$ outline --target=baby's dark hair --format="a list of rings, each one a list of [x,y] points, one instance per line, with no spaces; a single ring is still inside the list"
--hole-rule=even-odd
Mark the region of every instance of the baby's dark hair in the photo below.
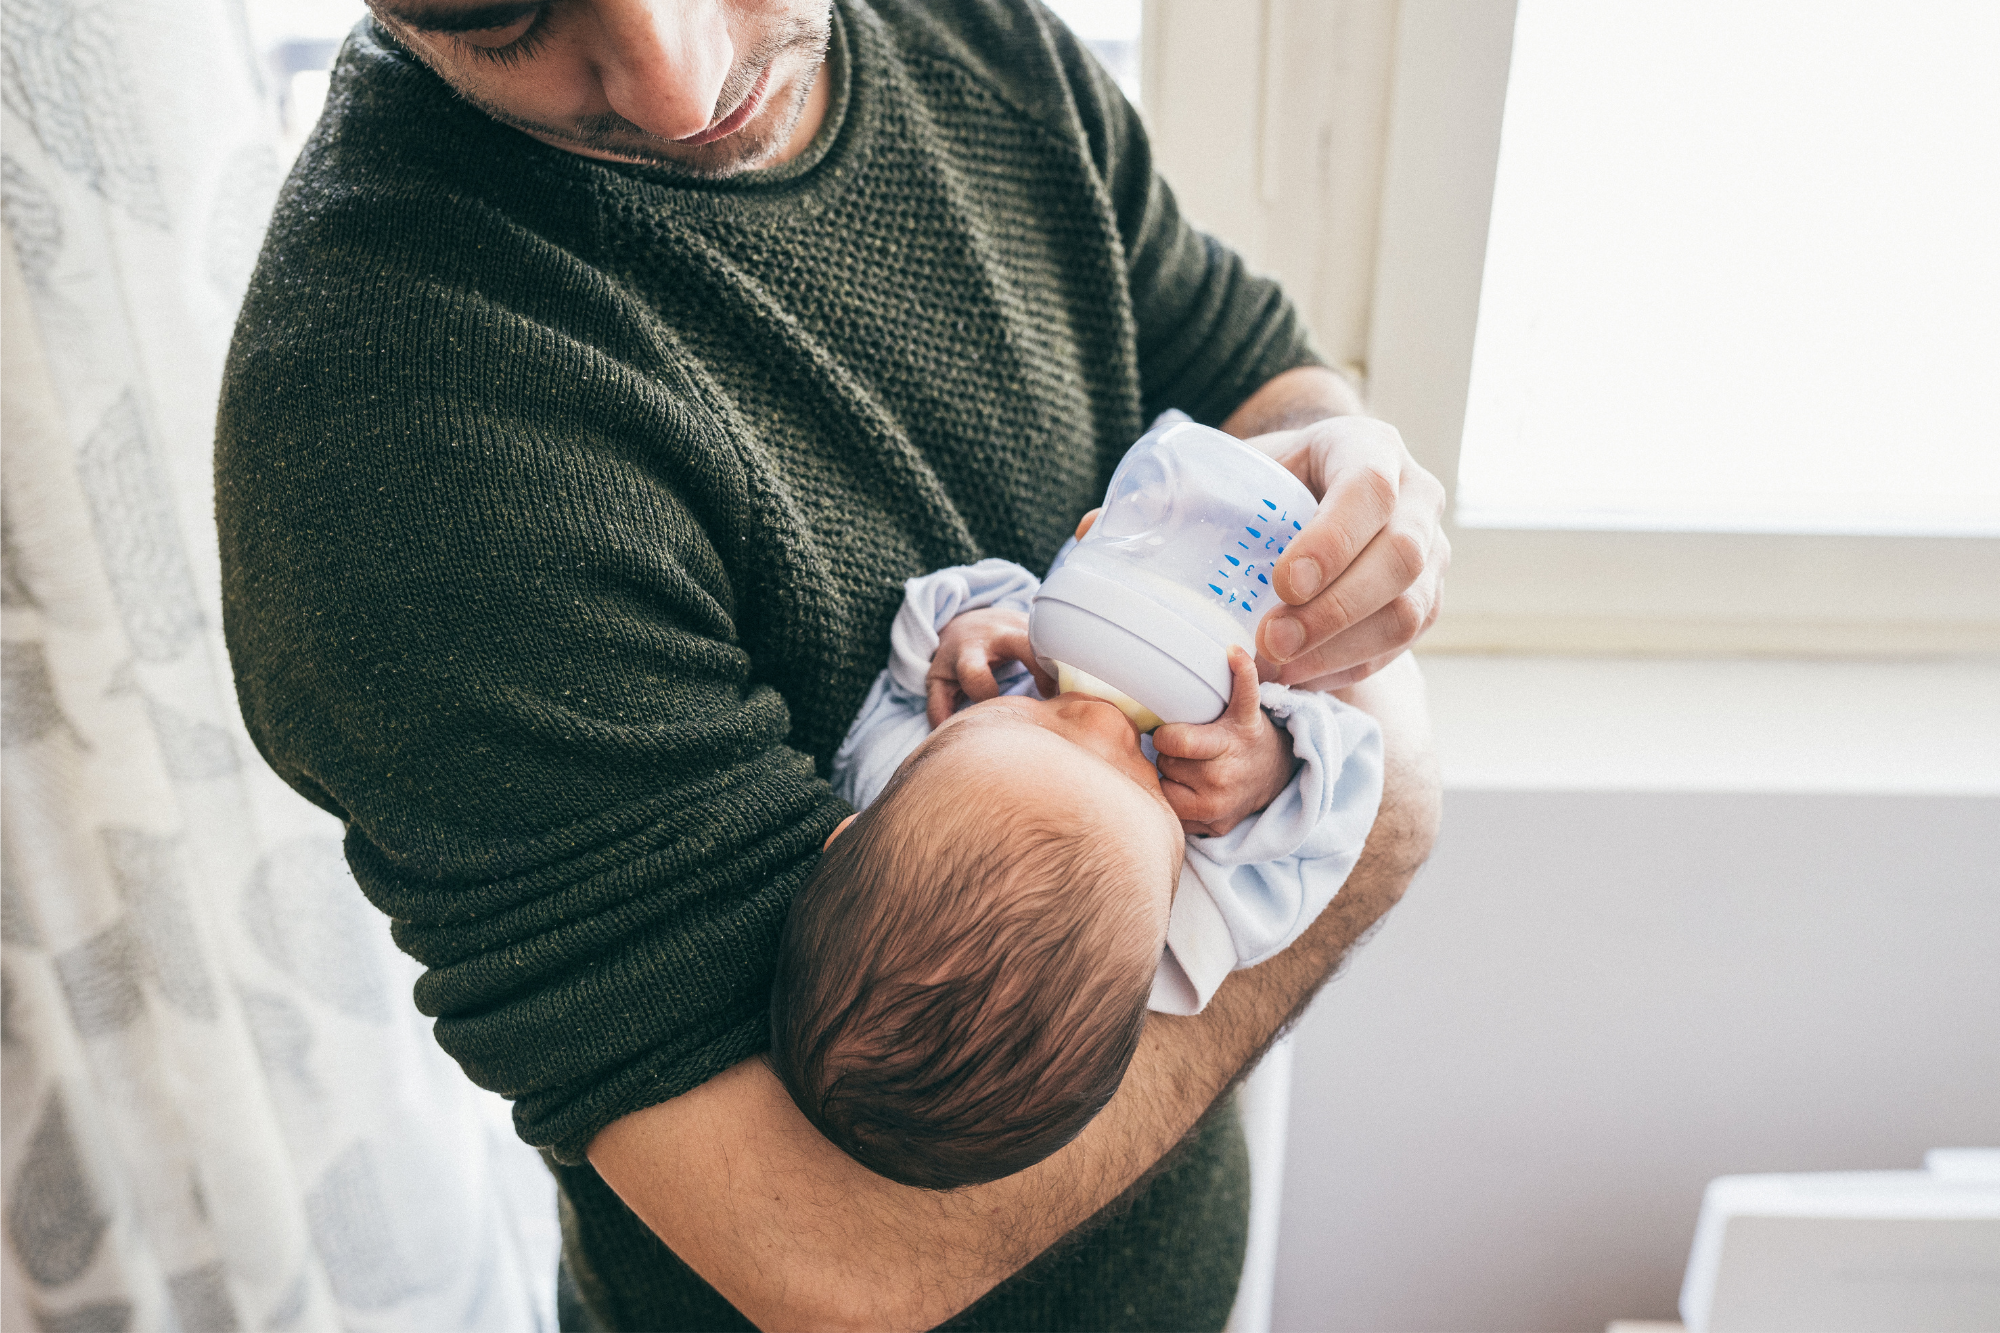
[[[1110,910],[1091,886],[1136,873],[1087,816],[1057,825],[1007,813],[1000,798],[970,804],[963,788],[934,791],[919,778],[953,740],[949,731],[907,763],[878,800],[832,843],[790,910],[772,995],[772,1066],[796,1104],[820,1132],[862,1165],[898,1183],[940,1191],[991,1181],[1038,1163],[1071,1141],[1114,1095],[1142,1034],[1156,955],[1133,934],[1146,931],[1139,911]]]

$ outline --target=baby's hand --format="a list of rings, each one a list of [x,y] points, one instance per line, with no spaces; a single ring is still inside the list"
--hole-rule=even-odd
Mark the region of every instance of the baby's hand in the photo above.
[[[992,670],[997,662],[1016,661],[1028,667],[1044,697],[1054,697],[1057,688],[1054,679],[1037,663],[1029,644],[1027,615],[993,607],[964,612],[947,623],[940,634],[939,643],[926,676],[927,718],[934,729],[952,715],[962,698],[976,703],[996,697],[1002,692]]]
[[[1168,723],[1153,732],[1164,792],[1188,835],[1217,836],[1228,832],[1241,820],[1264,809],[1285,789],[1298,765],[1289,736],[1259,706],[1257,669],[1251,656],[1238,647],[1228,649],[1233,693],[1224,715],[1209,724]]]

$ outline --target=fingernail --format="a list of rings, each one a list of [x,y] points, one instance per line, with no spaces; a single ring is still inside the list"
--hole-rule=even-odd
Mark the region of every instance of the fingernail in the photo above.
[[[1288,660],[1298,652],[1303,643],[1304,631],[1297,621],[1289,617],[1279,617],[1267,620],[1265,628],[1265,641],[1267,650],[1280,662]]]
[[[1322,575],[1318,562],[1310,557],[1301,557],[1288,567],[1290,586],[1295,597],[1310,598],[1320,587]]]

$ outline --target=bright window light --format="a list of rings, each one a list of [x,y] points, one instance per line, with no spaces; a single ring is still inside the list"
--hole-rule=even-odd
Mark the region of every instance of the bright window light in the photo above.
[[[1142,0],[1049,0],[1049,6],[1094,53],[1118,82],[1129,100],[1136,106],[1140,99],[1140,36],[1142,21]]]
[[[362,0],[247,0],[245,11],[254,44],[265,62],[278,118],[281,151],[287,164],[295,157],[320,116],[327,93],[330,68],[343,38],[367,12]]]
[[[1458,521],[1469,526],[1859,534],[2000,536],[2000,4],[1733,0],[1519,0],[1457,492]]]

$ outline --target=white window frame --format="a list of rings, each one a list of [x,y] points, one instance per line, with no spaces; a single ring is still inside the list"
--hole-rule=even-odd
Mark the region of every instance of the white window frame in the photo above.
[[[1513,0],[1146,0],[1143,79],[1158,161],[1192,217],[1288,284],[1326,353],[1363,382],[1372,412],[1397,425],[1421,463],[1454,488],[1513,31]],[[1977,538],[1782,535],[1466,528],[1451,519],[1445,614],[1424,643],[1431,651],[1903,657],[2000,653],[2000,540]]]

